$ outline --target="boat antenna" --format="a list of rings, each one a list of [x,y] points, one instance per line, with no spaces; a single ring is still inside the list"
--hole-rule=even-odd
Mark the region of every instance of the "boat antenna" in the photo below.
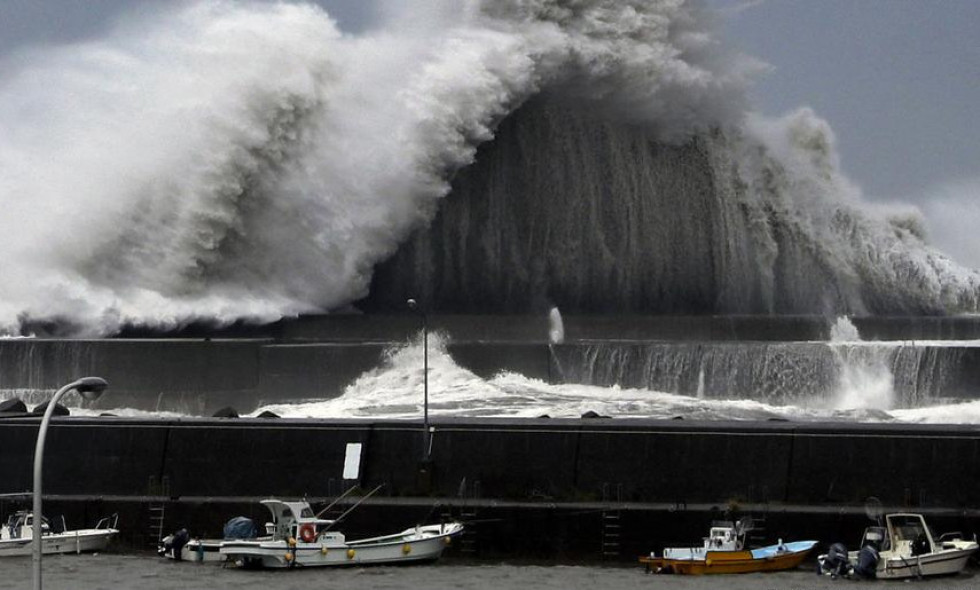
[[[338,502],[345,497],[350,494],[353,490],[357,489],[357,486],[351,486],[342,494],[335,499],[323,509],[316,513],[315,518],[319,518],[321,516],[331,508]]]
[[[382,483],[369,492],[336,519],[320,531],[320,534],[330,529],[335,524],[341,521],[346,516],[371,496],[382,488],[386,484]]]

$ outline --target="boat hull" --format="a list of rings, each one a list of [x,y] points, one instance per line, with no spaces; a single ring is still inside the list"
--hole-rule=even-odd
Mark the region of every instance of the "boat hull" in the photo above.
[[[222,561],[226,558],[220,554],[220,549],[224,540],[218,539],[207,539],[203,540],[192,540],[188,542],[180,549],[179,554],[180,560],[194,562],[215,562]],[[162,553],[170,559],[176,559],[172,549]]]
[[[724,551],[706,551],[704,558],[682,559],[645,557],[639,559],[645,565],[648,572],[682,574],[686,575],[731,574],[776,571],[798,568],[813,547],[815,542],[795,542],[790,551],[778,551],[776,545],[758,550]]]
[[[306,543],[298,540],[293,547],[286,541],[225,541],[221,546],[220,553],[223,557],[237,562],[246,567],[278,568],[299,567],[331,567],[404,564],[437,560],[451,542],[451,538],[462,531],[462,525],[454,524],[444,527],[438,525],[407,530],[400,534],[343,543],[320,542]]]
[[[947,550],[911,557],[887,557],[882,559],[876,572],[878,578],[887,579],[900,579],[958,574],[964,569],[970,557],[976,549],[964,549],[962,550]]]
[[[42,554],[59,554],[103,551],[106,548],[111,537],[115,535],[118,531],[114,529],[88,529],[68,532],[70,533],[43,535],[42,540]],[[31,538],[19,538],[0,540],[0,557],[11,556],[25,556],[33,554],[33,544]]]

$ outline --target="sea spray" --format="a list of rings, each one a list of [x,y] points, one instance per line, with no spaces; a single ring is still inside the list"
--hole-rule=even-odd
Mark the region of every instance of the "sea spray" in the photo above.
[[[831,328],[830,346],[838,363],[839,373],[837,387],[833,396],[832,407],[843,410],[863,409],[888,410],[895,405],[895,379],[889,363],[894,353],[894,347],[862,346],[858,330],[846,316],[840,316]]]
[[[258,321],[343,306],[367,294],[373,264],[391,255],[409,232],[429,222],[454,173],[473,162],[476,146],[493,138],[495,124],[544,87],[557,87],[588,100],[629,106],[632,114],[654,126],[661,138],[681,137],[737,117],[748,67],[716,47],[697,7],[674,2],[587,2],[572,10],[557,9],[548,2],[467,2],[464,10],[432,9],[439,22],[421,24],[413,11],[394,11],[396,23],[355,36],[341,35],[328,15],[309,4],[211,2],[162,8],[146,18],[126,18],[104,37],[68,46],[33,49],[3,63],[5,75],[0,85],[0,204],[4,209],[0,266],[0,327],[13,334],[32,322],[51,320],[65,332],[107,334],[127,323],[171,327],[199,319],[226,322],[242,318]]]
[[[564,326],[561,314],[557,307],[553,307],[549,312],[549,342],[551,345],[564,343],[565,335]]]

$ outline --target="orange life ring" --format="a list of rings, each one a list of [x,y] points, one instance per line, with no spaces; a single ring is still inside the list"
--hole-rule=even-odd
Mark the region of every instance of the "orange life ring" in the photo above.
[[[312,524],[303,524],[299,530],[299,535],[301,539],[304,543],[310,543],[314,541],[316,537],[316,533],[315,528]]]

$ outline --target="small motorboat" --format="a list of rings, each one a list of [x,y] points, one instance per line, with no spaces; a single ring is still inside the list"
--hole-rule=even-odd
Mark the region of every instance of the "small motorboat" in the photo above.
[[[53,522],[42,516],[42,554],[48,554],[92,552],[104,550],[112,537],[118,533],[117,524],[118,516],[100,519],[94,528],[87,529],[67,530],[63,517]],[[10,515],[5,525],[0,528],[0,556],[21,556],[33,554],[33,536],[34,514],[29,511],[19,511]]]
[[[344,534],[331,529],[338,521],[318,518],[306,501],[287,502],[276,499],[268,499],[261,502],[271,513],[273,519],[266,524],[267,537],[251,539],[222,540],[218,554],[245,567],[277,568],[366,565],[384,564],[388,565],[432,561],[438,559],[454,537],[462,533],[463,525],[457,522],[412,527],[395,534],[348,541]]]
[[[956,532],[936,536],[927,524],[923,515],[915,513],[893,513],[885,516],[883,527],[880,522],[864,530],[859,551],[848,551],[846,569],[840,570],[844,575],[870,578],[897,579],[957,574],[964,569],[969,559],[980,547],[976,541],[965,539],[962,533]],[[831,560],[828,555],[822,555],[817,558],[822,570]]]
[[[271,540],[272,536],[258,537],[254,521],[242,515],[231,519],[224,525],[222,538],[192,538],[185,527],[163,538],[158,545],[158,554],[177,561],[205,562],[226,561],[226,557],[220,554],[221,545],[226,541],[239,539],[256,540]]]
[[[165,537],[160,541],[157,551],[159,555],[178,561],[205,562],[225,561],[225,557],[220,554],[220,549],[223,539],[206,539],[190,538],[187,529],[181,529]]]
[[[753,549],[745,549],[745,535],[751,526],[741,520],[733,524],[729,522],[717,523],[710,528],[708,536],[703,538],[703,546],[666,548],[660,558],[652,552],[649,556],[641,557],[639,561],[645,565],[647,571],[653,573],[700,574],[726,574],[784,570],[798,567],[817,541],[800,541],[785,543],[780,540],[777,544]]]

